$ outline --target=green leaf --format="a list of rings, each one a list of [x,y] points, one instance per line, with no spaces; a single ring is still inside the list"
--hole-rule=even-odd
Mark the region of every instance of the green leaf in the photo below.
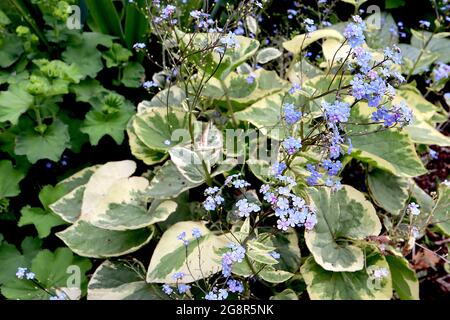
[[[283,270],[278,270],[271,266],[266,266],[259,274],[259,276],[266,281],[272,283],[279,284],[277,283],[282,283],[288,280],[294,276],[294,274]]]
[[[399,95],[404,98],[406,103],[413,111],[413,122],[405,128],[414,142],[417,143],[432,145],[433,144],[441,146],[450,146],[450,138],[441,133],[434,127],[433,118],[441,110],[439,108],[428,101],[414,88],[406,87],[406,88],[398,91]]]
[[[2,294],[9,299],[40,300],[48,300],[52,295],[47,292],[56,294],[57,290],[71,289],[67,287],[71,276],[69,267],[76,266],[80,269],[81,283],[81,288],[74,288],[83,292],[88,280],[85,274],[92,266],[89,260],[77,257],[67,248],[59,248],[53,253],[48,250],[41,250],[32,261],[31,270],[35,275],[36,280],[48,291],[43,290],[30,281],[16,279],[8,283],[2,287]]]
[[[10,160],[0,160],[0,176],[2,177],[0,181],[0,199],[8,197],[14,197],[20,194],[19,182],[25,177],[24,173],[14,168]]]
[[[102,54],[102,57],[105,59],[107,67],[108,68],[116,67],[128,61],[128,59],[132,56],[132,52],[129,50],[121,46],[120,44],[114,43],[110,49]]]
[[[56,186],[57,190],[61,189],[61,194],[56,198],[46,200],[48,209],[60,217],[66,222],[73,223],[77,220],[81,212],[82,200],[86,184],[92,175],[98,168],[100,166],[93,166],[84,169],[60,182]]]
[[[160,287],[154,284],[149,284],[145,282],[145,270],[139,261],[134,260],[132,261],[123,260],[115,261],[105,260],[97,269],[89,282],[87,300],[165,300],[169,299],[167,295],[163,293]]]
[[[449,33],[442,32],[433,35],[433,37],[428,44],[426,48],[427,51],[437,54],[438,56],[437,60],[447,64],[450,62],[450,39],[448,39]],[[411,44],[413,46],[420,49],[424,47],[425,43],[433,33],[426,31],[419,31],[411,30],[412,33]]]
[[[238,46],[234,48],[224,48],[225,52],[222,56],[216,51],[210,52],[206,55],[204,54],[205,48],[220,44],[220,38],[224,35],[217,33],[201,33],[189,34],[178,31],[178,37],[184,46],[189,46],[188,49],[193,50],[198,53],[193,54],[192,57],[199,67],[201,67],[207,74],[212,75],[218,79],[224,80],[230,72],[234,71],[239,66],[255,54],[259,47],[259,42],[256,40],[242,36],[235,36]]]
[[[176,146],[169,150],[170,156],[173,164],[175,165],[177,169],[182,175],[185,178],[190,182],[194,184],[200,184],[206,180],[206,176],[202,164],[202,160],[198,154],[198,153],[191,150],[185,147],[178,147]]]
[[[255,126],[264,134],[276,139],[283,139],[284,133],[279,129],[281,121],[281,114],[283,95],[281,94],[275,94],[264,98],[253,104],[249,107],[242,111],[234,113],[236,120],[247,121]]]
[[[103,136],[108,135],[114,139],[117,144],[122,144],[124,137],[124,131],[129,120],[134,113],[134,108],[130,102],[126,101],[118,108],[112,108],[106,112],[100,111],[93,109],[88,112],[81,128],[80,131],[89,135],[89,138],[92,145],[97,145],[100,140]]]
[[[398,295],[402,300],[419,300],[419,283],[415,271],[410,268],[407,260],[401,256],[389,255],[385,257],[389,265],[390,271],[392,278],[392,282],[393,288]]]
[[[367,267],[362,270],[354,272],[337,272],[327,271],[314,261],[313,257],[308,258],[301,268],[301,273],[307,285],[307,291],[311,300],[389,300],[392,296],[392,281],[390,275],[385,279],[378,282],[370,278],[367,268],[384,268],[389,270],[389,266],[383,256],[378,253],[374,252],[367,255],[365,266]]]
[[[78,218],[81,212],[81,208],[83,195],[85,190],[85,186],[83,185],[76,188],[68,193],[60,199],[51,205],[50,206],[51,210],[65,221],[70,223],[74,223]]]
[[[130,121],[127,126],[128,140],[129,145],[133,156],[142,161],[148,165],[152,165],[161,162],[167,158],[168,154],[163,152],[157,151],[148,147],[139,139],[135,133],[132,125],[132,121]]]
[[[182,279],[177,283],[189,283],[210,276],[221,271],[221,257],[216,250],[225,247],[230,240],[225,235],[217,236],[211,233],[205,226],[204,222],[185,221],[174,224],[164,233],[157,245],[153,253],[148,270],[146,281],[150,283],[176,283],[172,276],[176,272],[183,272],[187,275]],[[181,232],[186,232],[186,240],[190,242],[186,247],[182,241],[178,240],[177,237]],[[197,239],[192,236],[192,228],[198,228],[203,236]]]
[[[18,60],[24,51],[20,38],[13,34],[7,34],[2,37],[0,43],[0,68],[8,68]]]
[[[270,48],[265,48],[260,50],[257,54],[256,59],[258,63],[263,64],[267,63],[275,59],[279,58],[282,54],[283,53],[279,50],[275,48],[272,48],[268,47]]]
[[[384,12],[380,13],[376,13],[373,15],[368,17],[366,20],[367,25],[366,38],[367,43],[370,48],[379,49],[383,49],[391,46],[398,43],[398,34],[397,25],[391,14]],[[378,18],[380,22],[380,26],[371,24],[368,22],[375,20],[376,22]]]
[[[64,151],[69,145],[70,137],[68,131],[68,127],[59,120],[55,120],[46,130],[42,135],[36,132],[32,127],[18,135],[16,139],[15,153],[18,155],[26,155],[28,159],[32,164],[42,159],[48,159],[54,161],[58,161]]]
[[[285,290],[281,292],[274,295],[275,296],[270,297],[270,300],[298,300],[298,297],[296,293],[291,289],[285,289]]]
[[[163,166],[156,170],[154,178],[150,182],[148,190],[148,196],[158,199],[164,199],[173,198],[177,196],[182,193],[182,192],[195,187],[201,184],[202,182],[198,183],[194,183],[186,179],[179,171],[172,161],[167,161]]]
[[[141,42],[145,39],[149,26],[146,15],[140,10],[146,3],[145,0],[138,0],[134,3],[130,3],[126,6],[125,19],[125,25],[124,32],[125,42],[130,50],[134,44],[138,42]]]
[[[7,91],[0,92],[0,122],[4,122],[9,121],[13,124],[17,124],[19,117],[29,109],[32,105],[34,100],[33,96],[29,94],[26,90],[22,88],[17,85],[11,85]]]
[[[365,199],[364,195],[352,187],[346,185],[336,192],[332,192],[329,188],[309,189],[309,193],[312,203],[316,206],[317,222],[313,230],[305,231],[305,241],[315,260],[320,266],[329,271],[344,271],[353,272],[363,269],[364,265],[364,253],[362,249],[355,244],[351,244],[348,240],[362,240],[369,236],[377,236],[381,230],[381,224],[371,203]]]
[[[402,72],[409,75],[410,71],[412,75],[420,74],[427,71],[430,65],[434,62],[439,58],[439,54],[435,52],[429,51],[424,51],[421,55],[421,50],[411,45],[401,43],[398,45],[401,50],[403,56],[404,62],[402,66]]]
[[[133,88],[137,88],[141,86],[142,80],[145,76],[145,71],[144,67],[140,64],[136,62],[131,62],[127,64],[123,70],[123,75],[121,81],[122,84],[127,87]]]
[[[0,241],[0,285],[6,283],[15,279],[16,278],[15,274],[17,271],[18,267],[26,267],[30,264],[19,252],[14,245],[10,244],[3,240],[4,241]]]
[[[79,82],[81,83],[75,84],[70,85],[70,91],[76,94],[76,101],[91,103],[92,105],[93,99],[100,97],[108,93],[108,90],[103,87],[98,80],[88,78],[88,79],[83,80]]]
[[[124,38],[121,22],[119,15],[119,13],[116,8],[113,1],[107,0],[86,0],[86,5],[93,23],[88,22],[91,29],[99,32],[105,34],[116,36],[122,39]]]
[[[439,185],[438,193],[439,191],[439,196],[433,210],[433,222],[448,236],[450,236],[450,185],[443,183]]]
[[[371,197],[378,206],[381,207],[388,212],[395,215],[399,215],[404,209],[409,198],[409,193],[411,186],[411,182],[405,178],[398,177],[388,172],[378,169],[373,169],[368,175],[368,186]]]
[[[84,77],[90,76],[88,77],[94,78],[103,67],[102,57],[101,53],[97,50],[97,46],[100,45],[110,48],[112,46],[114,37],[104,34],[93,32],[84,32],[80,35],[77,35],[71,38],[69,38],[67,48],[62,54],[63,60],[67,63],[75,63]]]
[[[183,102],[186,98],[186,94],[184,90],[177,86],[171,86],[170,88],[159,91],[150,101],[145,101],[141,102],[138,106],[138,114],[145,114],[147,109],[151,109],[157,107],[161,107],[165,108],[172,107],[181,107]],[[173,109],[176,110],[176,108]]]
[[[351,138],[354,149],[352,153],[353,157],[381,169],[391,172],[395,175],[403,177],[412,177],[419,176],[427,172],[416,153],[414,145],[407,134],[391,130],[368,134],[352,136]]]
[[[401,7],[405,5],[405,0],[385,0],[385,8],[388,9],[395,9]]]
[[[158,108],[148,108],[143,112],[138,114],[131,120],[131,124],[136,135],[148,148],[161,152],[165,152],[179,143],[178,137],[183,139],[185,143],[190,136],[186,136],[188,125],[188,114],[180,110],[168,110],[165,108]],[[182,135],[174,135],[178,133]]]
[[[33,225],[37,228],[39,238],[45,238],[50,235],[52,227],[59,226],[66,223],[58,216],[44,210],[40,208],[33,208],[29,206],[26,206],[21,209],[21,217],[17,225],[20,227],[27,225]]]
[[[261,68],[254,71],[255,80],[251,85],[246,81],[248,74],[239,74],[232,72],[225,78],[224,82],[230,100],[239,104],[243,104],[247,105],[255,102],[265,97],[275,93],[289,88],[289,83],[280,78],[275,71],[269,71]],[[227,98],[219,80],[212,77],[206,84],[202,93],[204,95],[211,98],[223,101],[225,103]]]
[[[153,236],[154,232],[154,228],[147,228],[135,230],[120,231],[101,229],[81,220],[79,220],[65,230],[56,234],[72,251],[82,256],[96,258],[103,258],[119,256],[134,252],[149,242]]]
[[[331,38],[336,39],[343,42],[345,38],[344,38],[341,33],[335,30],[331,29],[322,29],[306,34],[297,35],[293,39],[283,42],[283,47],[287,50],[295,55],[301,54],[300,53],[311,44],[323,38]]]

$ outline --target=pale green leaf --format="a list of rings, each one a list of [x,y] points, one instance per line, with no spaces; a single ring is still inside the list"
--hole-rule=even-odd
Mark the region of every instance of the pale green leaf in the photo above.
[[[200,222],[187,221],[177,223],[173,225],[164,233],[154,251],[149,266],[146,280],[150,283],[176,283],[172,276],[175,272],[184,272],[185,277],[177,282],[181,283],[189,283],[212,275],[222,270],[220,256],[217,252],[217,250],[226,246],[229,241],[225,235],[219,236],[213,235],[205,226],[205,222]],[[202,235],[200,238],[196,239],[192,236],[192,228],[198,228]],[[176,237],[183,232],[187,233],[186,234],[185,240],[189,242],[187,246]]]
[[[360,240],[364,239],[369,236],[377,236],[381,230],[381,224],[371,203],[365,199],[364,195],[352,187],[346,185],[336,192],[332,192],[329,188],[309,189],[309,193],[312,203],[316,206],[317,222],[313,230],[305,231],[305,241],[309,249],[312,253],[316,262],[325,269],[331,271],[344,271],[353,272],[363,269],[364,265],[364,253],[362,249],[356,245],[348,241],[349,239]]]
[[[65,230],[56,234],[72,251],[82,256],[96,258],[103,258],[119,256],[134,252],[149,242],[153,236],[154,228],[147,228],[135,230],[119,231],[102,229],[93,226],[81,220],[79,220]]]
[[[168,296],[164,293],[158,285],[145,283],[145,271],[140,262],[123,260],[115,261],[105,260],[97,269],[89,282],[87,297],[88,300],[167,300]]]
[[[336,272],[328,271],[324,269],[314,261],[313,257],[309,257],[300,269],[307,286],[307,291],[311,300],[389,300],[392,296],[392,281],[390,275],[381,281],[377,281],[370,278],[366,269],[354,272]],[[385,268],[389,271],[389,266],[383,256],[378,253],[373,253],[367,256],[365,264],[366,268]]]
[[[387,255],[386,259],[389,265],[390,271],[392,278],[392,282],[393,288],[398,295],[402,300],[419,300],[419,283],[415,271],[410,268],[407,260],[401,256]]]

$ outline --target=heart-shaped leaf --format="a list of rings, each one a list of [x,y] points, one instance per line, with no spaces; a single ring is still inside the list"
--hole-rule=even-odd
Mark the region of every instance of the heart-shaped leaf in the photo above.
[[[329,188],[309,189],[309,193],[312,203],[316,207],[317,223],[313,230],[305,231],[305,241],[315,260],[318,264],[326,270],[333,271],[342,271],[353,272],[363,269],[364,265],[364,253],[362,249],[356,245],[351,243],[352,240],[361,240],[368,236],[377,236],[381,230],[381,224],[371,203],[365,199],[364,195],[352,187],[346,185],[334,193]]]

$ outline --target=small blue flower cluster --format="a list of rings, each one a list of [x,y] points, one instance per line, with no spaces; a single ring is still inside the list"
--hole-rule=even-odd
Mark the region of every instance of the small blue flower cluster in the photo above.
[[[231,279],[229,279],[226,284],[227,284],[227,288],[223,288],[219,289],[215,286],[209,293],[205,295],[205,300],[223,300],[227,299],[229,292],[234,293],[243,293],[244,291],[244,286],[242,282],[237,280]]]
[[[308,230],[312,229],[316,223],[316,216],[312,209],[308,206],[303,198],[297,196],[291,192],[296,183],[294,179],[281,173],[286,169],[280,170],[280,166],[286,168],[284,164],[276,163],[272,169],[275,174],[275,181],[271,184],[265,184],[260,188],[260,192],[263,196],[264,200],[271,205],[277,218],[277,228],[284,231],[287,231],[289,227],[300,227],[304,225]]]
[[[284,140],[282,144],[284,148],[289,155],[292,155],[299,151],[302,147],[301,140],[295,138],[291,136]]]
[[[305,28],[309,34],[310,33],[313,32],[317,30],[317,28],[314,24],[314,20],[310,19],[311,18],[308,18],[304,19]]]
[[[236,243],[229,243],[227,247],[228,248],[232,250],[227,252],[222,255],[222,273],[224,277],[231,277],[232,265],[237,262],[238,263],[242,262],[245,257],[246,249],[240,245]]]
[[[439,62],[435,68],[433,70],[433,77],[435,82],[438,82],[442,80],[442,79],[446,79],[449,78],[450,74],[450,66],[441,62]]]
[[[58,293],[57,295],[53,296],[50,297],[49,300],[59,301],[63,300],[67,300],[67,296],[63,293]]]
[[[204,201],[203,206],[207,211],[212,211],[216,210],[217,206],[221,205],[224,201],[224,198],[219,194],[221,190],[217,187],[210,187],[205,190],[205,196],[207,196],[206,200]]]
[[[259,212],[261,209],[257,204],[253,203],[249,203],[247,199],[241,199],[234,205],[236,206],[238,211],[237,212],[240,218],[241,217],[249,217],[251,212]]]
[[[348,24],[344,31],[344,35],[348,40],[350,47],[355,48],[365,43],[365,39],[364,32],[366,25],[364,21],[359,16],[355,16],[353,17],[354,23],[352,23]]]
[[[164,23],[162,22],[167,22],[171,25],[175,25],[177,23],[177,19],[173,19],[173,15],[174,16],[176,11],[176,7],[172,5],[168,5],[162,9],[159,16],[155,17],[153,20],[154,23],[159,24]]]
[[[176,288],[179,294],[184,294],[190,290],[192,286],[183,283],[179,283],[179,281],[183,279],[185,277],[185,273],[181,272],[177,272],[172,275],[172,279],[176,281]],[[174,293],[174,289],[168,284],[165,284],[162,286],[162,290],[165,294],[170,295]]]
[[[20,267],[17,269],[16,276],[19,279],[24,279],[31,280],[35,279],[35,274],[32,272],[28,270],[29,269],[24,267]]]
[[[186,232],[184,231],[177,236],[177,240],[183,241],[183,243],[186,247],[189,243],[189,242],[186,238]],[[200,229],[199,230],[197,227],[193,228],[191,233],[193,238],[196,239],[198,239],[203,236],[202,235]]]
[[[322,107],[324,108],[325,112],[326,119],[332,123],[344,122],[348,121],[348,119],[350,115],[350,111],[351,111],[348,103],[344,102],[336,101],[332,104],[330,104],[324,100],[322,103]]]
[[[364,46],[365,42],[364,34],[365,24],[358,15],[353,18],[356,23],[350,23],[347,27],[344,33],[352,49],[352,56],[354,59],[348,63],[349,70],[357,70],[350,83],[352,96],[358,101],[366,100],[369,107],[374,107],[378,109],[373,113],[372,120],[382,123],[387,127],[393,126],[398,123],[402,126],[409,124],[412,117],[412,112],[404,103],[388,108],[383,101],[384,97],[392,101],[396,94],[394,87],[388,81],[392,79],[399,83],[405,82],[405,78],[398,72],[392,69],[392,63],[398,64],[402,64],[402,58],[400,48],[395,45],[391,48],[384,48],[384,59],[381,61],[376,61],[373,56]]]
[[[299,121],[299,120],[302,116],[302,112],[301,111],[297,111],[295,107],[292,103],[285,103],[283,106],[284,119],[285,121],[288,125],[292,125]]]

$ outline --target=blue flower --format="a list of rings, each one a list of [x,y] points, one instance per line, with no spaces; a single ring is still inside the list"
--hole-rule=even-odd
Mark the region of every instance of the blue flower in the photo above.
[[[276,176],[282,175],[282,174],[287,167],[287,165],[283,162],[275,162],[272,166],[271,168],[274,175],[274,176],[278,177]]]
[[[137,50],[141,50],[146,48],[146,44],[144,43],[136,43],[133,45],[133,49]]]
[[[311,174],[306,180],[307,184],[311,186],[314,186],[318,184],[318,180],[320,179],[322,175],[318,172],[314,166],[310,164],[307,164],[307,169]]]
[[[28,269],[23,267],[20,267],[17,269],[16,276],[18,279],[23,279],[28,271]]]
[[[240,281],[232,279],[231,279],[227,281],[228,289],[230,292],[235,293],[243,293],[244,289],[243,283]]]
[[[421,27],[428,28],[432,25],[431,24],[429,21],[423,20],[419,20],[419,23]]]
[[[164,284],[162,287],[163,292],[168,295],[172,294],[173,293],[173,289],[167,284]]]
[[[235,205],[237,208],[238,206],[238,215],[241,217],[249,217],[250,213],[252,212],[256,212],[260,211],[260,207],[257,205],[253,203],[248,203],[248,200],[246,199],[240,199]]]
[[[254,73],[251,73],[247,76],[246,81],[249,84],[253,84],[254,80],[255,82],[256,76]]]
[[[300,150],[302,146],[301,141],[300,139],[297,139],[291,136],[291,137],[286,138],[283,142],[283,147],[288,151],[286,152],[290,155],[296,154],[295,153]]]
[[[284,118],[287,124],[291,125],[295,123],[302,117],[302,113],[300,111],[296,111],[294,105],[290,103],[285,103],[283,106]]]
[[[177,272],[173,274],[172,277],[173,280],[179,280],[184,279],[182,278],[186,275],[185,274],[184,272]]]
[[[178,292],[181,294],[186,293],[191,287],[190,285],[182,284],[178,284]]]
[[[364,31],[366,27],[365,24],[359,16],[354,16],[353,18],[355,22],[356,23],[352,23],[348,24],[344,31],[344,35],[348,40],[348,42],[351,48],[355,48],[360,46],[364,44],[365,40]]]
[[[142,85],[144,89],[148,89],[147,90],[153,87],[157,87],[158,86],[156,82],[152,81],[145,81]]]
[[[419,205],[413,202],[411,202],[407,207],[410,213],[415,216],[419,215],[420,213]]]
[[[347,121],[351,110],[348,103],[345,102],[335,101],[334,104],[330,104],[324,100],[322,103],[322,107],[324,108],[326,117],[328,121],[330,121],[334,123],[343,122]]]
[[[439,157],[438,153],[434,150],[430,149],[429,152],[430,157],[435,160],[439,158]]]
[[[295,92],[301,90],[301,88],[300,84],[299,84],[295,82],[293,82],[291,87],[289,91],[289,94],[293,95]]]
[[[290,225],[290,222],[288,220],[278,219],[277,222],[277,228],[284,231],[287,231]]]
[[[275,259],[278,259],[276,260],[280,259],[280,254],[275,251],[273,251],[268,254]]]
[[[443,79],[447,79],[450,75],[450,66],[446,64],[442,63],[438,63],[436,67],[433,70],[433,75],[434,81],[438,82]]]
[[[199,228],[196,227],[192,229],[192,236],[197,239],[201,237],[202,236],[201,232]]]
[[[314,24],[314,20],[310,19],[311,18],[308,18],[304,19],[304,21],[305,27],[308,33],[310,33],[317,30],[317,28]]]

